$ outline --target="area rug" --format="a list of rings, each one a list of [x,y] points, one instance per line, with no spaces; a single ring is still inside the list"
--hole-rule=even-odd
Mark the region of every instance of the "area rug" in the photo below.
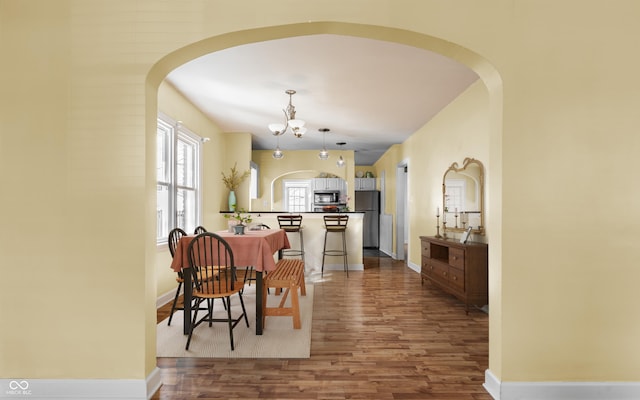
[[[302,329],[293,329],[292,317],[278,316],[267,316],[262,335],[255,335],[255,285],[245,287],[243,298],[250,325],[249,329],[243,320],[233,330],[235,350],[231,350],[227,323],[214,323],[211,328],[205,322],[194,330],[189,350],[184,350],[188,335],[183,335],[183,311],[176,311],[172,320],[171,326],[167,326],[168,318],[157,324],[157,357],[229,358],[310,358],[311,330],[314,290],[313,284],[306,284],[306,296],[299,296]],[[282,295],[276,296],[271,288],[271,294],[267,295],[268,306],[278,306]],[[232,299],[232,317],[237,317],[241,312],[239,300],[235,295]],[[214,314],[225,313],[221,300],[216,300],[214,306]],[[204,315],[204,311],[200,311],[199,318]],[[287,306],[290,302],[290,296],[287,297]]]

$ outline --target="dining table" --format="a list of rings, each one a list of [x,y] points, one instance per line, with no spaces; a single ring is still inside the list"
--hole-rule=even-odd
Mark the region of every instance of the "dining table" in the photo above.
[[[262,335],[263,328],[262,323],[262,315],[263,311],[262,300],[263,283],[262,278],[263,272],[273,271],[276,267],[274,256],[277,252],[279,259],[282,255],[282,250],[291,248],[285,231],[281,229],[262,229],[260,230],[246,230],[244,234],[236,234],[226,231],[219,231],[213,232],[224,239],[229,245],[233,253],[235,267],[253,267],[256,274],[256,335]],[[176,247],[171,267],[176,272],[183,271],[184,283],[184,315],[183,331],[185,335],[189,333],[191,328],[192,284],[192,277],[189,270],[190,266],[188,250],[189,245],[196,235],[182,236]]]

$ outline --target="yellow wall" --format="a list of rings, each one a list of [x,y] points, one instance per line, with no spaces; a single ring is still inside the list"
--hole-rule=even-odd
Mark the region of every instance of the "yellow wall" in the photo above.
[[[396,205],[394,200],[396,195],[396,167],[402,162],[408,162],[408,200],[410,218],[409,235],[409,262],[419,267],[421,263],[420,243],[419,236],[432,236],[436,234],[436,207],[442,209],[442,186],[444,173],[454,161],[461,166],[463,161],[467,157],[475,158],[482,162],[485,168],[485,174],[489,173],[489,153],[488,94],[482,82],[477,82],[427,124],[419,130],[401,145],[394,146],[376,162],[375,167],[379,174],[384,170],[386,183],[385,198],[393,201],[387,201],[385,213],[392,214],[395,222],[396,214]],[[475,241],[490,242],[488,236],[474,235],[470,238]],[[393,242],[395,249],[396,233],[394,229]]]
[[[226,134],[226,152],[224,156],[225,162],[228,167],[224,170],[225,175],[229,175],[230,169],[235,165],[240,174],[250,169],[251,153],[251,134],[247,133],[233,133],[231,134]],[[250,179],[246,178],[236,192],[236,207],[239,209],[250,209],[251,202],[249,189]],[[219,205],[218,210],[229,210],[228,196],[229,190],[222,186],[220,189],[224,195],[224,201]],[[222,174],[212,177],[218,184],[222,178]],[[226,228],[226,221],[224,225]]]
[[[490,369],[503,381],[638,381],[640,368],[639,325],[633,294],[640,276],[637,253],[640,189],[619,172],[633,170],[640,147],[638,100],[640,53],[635,52],[640,4],[633,0],[605,1],[406,1],[388,0],[331,2],[307,0],[304,7],[290,7],[289,1],[196,1],[115,0],[85,2],[0,0],[0,52],[6,56],[0,64],[0,169],[2,173],[2,289],[0,295],[3,322],[0,334],[0,377],[59,378],[144,379],[154,368],[156,253],[153,216],[156,89],[170,69],[207,52],[249,42],[293,35],[327,32],[378,38],[430,49],[464,62],[478,72],[488,87],[489,162],[487,237],[490,245]],[[446,149],[425,162],[438,177],[426,176],[423,192],[413,186],[416,178],[410,171],[410,210],[423,222],[433,225],[433,216],[419,214],[423,208],[432,214],[437,196],[431,192],[448,164],[468,151]],[[211,160],[211,183],[230,160]],[[27,258],[29,235],[37,239],[39,259]],[[448,118],[439,131],[424,128],[439,136],[462,123]],[[224,203],[225,193],[212,194],[216,209]],[[436,139],[413,137],[417,147]],[[415,261],[415,234],[411,234],[411,259]],[[25,296],[24,280],[36,296]],[[387,174],[387,184],[393,188],[394,175]],[[392,199],[386,209],[395,210]]]
[[[374,165],[358,165],[354,167],[355,172],[354,175],[361,171],[363,177],[366,172],[372,172],[375,178],[377,175]]]

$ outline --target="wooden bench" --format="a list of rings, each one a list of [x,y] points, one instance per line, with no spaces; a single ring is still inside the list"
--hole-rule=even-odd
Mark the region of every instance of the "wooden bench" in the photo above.
[[[306,296],[306,290],[304,276],[304,262],[299,259],[281,259],[277,262],[275,271],[269,272],[263,280],[263,310],[262,325],[265,326],[265,320],[266,316],[292,316],[294,329],[301,329],[301,322],[298,292],[299,287],[302,296]],[[273,287],[278,295],[283,288],[284,293],[278,307],[267,307],[267,290]],[[285,302],[290,292],[291,296],[291,307],[284,307]]]

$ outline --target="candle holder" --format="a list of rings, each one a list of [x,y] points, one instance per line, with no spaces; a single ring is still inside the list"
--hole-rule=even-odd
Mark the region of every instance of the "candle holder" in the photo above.
[[[457,212],[454,214],[455,220],[455,227],[457,230],[458,226],[458,218],[459,214]]]
[[[447,238],[446,227],[446,221],[443,221],[443,236],[441,236],[445,239]]]
[[[437,232],[435,237],[438,238],[442,238],[441,234],[440,236],[439,223],[439,215],[436,215],[437,220],[437,224],[436,226]]]

